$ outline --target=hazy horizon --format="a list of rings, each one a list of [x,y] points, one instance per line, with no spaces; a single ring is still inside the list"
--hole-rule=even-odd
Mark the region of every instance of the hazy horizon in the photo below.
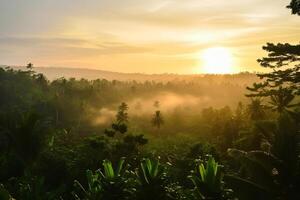
[[[77,70],[96,71],[100,71],[114,73],[127,74],[131,74],[152,75],[169,75],[188,76],[208,75],[236,75],[240,74],[247,73],[255,75],[259,72],[257,71],[238,71],[230,73],[207,73],[203,72],[193,73],[186,73],[166,72],[157,73],[137,72],[133,72],[105,70],[105,67],[101,68],[102,67],[96,68],[83,67],[69,66],[37,66],[33,65],[33,70],[38,72],[41,69],[54,70],[58,69],[59,70]],[[0,62],[0,67],[7,67],[15,69],[27,70],[26,65],[11,65],[1,64]]]

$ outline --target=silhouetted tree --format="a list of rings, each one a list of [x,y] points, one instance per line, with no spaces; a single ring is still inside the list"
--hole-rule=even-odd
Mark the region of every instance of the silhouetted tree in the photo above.
[[[165,124],[164,123],[163,117],[162,116],[161,111],[157,110],[159,111],[156,111],[152,119],[152,125],[157,128],[160,129],[161,125]]]
[[[261,100],[258,98],[254,99],[251,99],[251,103],[248,106],[248,113],[251,119],[254,120],[260,120],[264,118],[265,117],[265,113],[264,106],[262,104]]]
[[[263,67],[272,69],[272,72],[266,73],[256,74],[264,82],[258,83],[254,83],[252,87],[247,87],[252,93],[245,96],[252,97],[270,97],[273,103],[277,104],[277,110],[280,112],[287,108],[294,98],[292,97],[295,95],[299,95],[300,93],[300,44],[293,45],[286,43],[285,44],[281,43],[275,44],[271,43],[267,43],[267,45],[262,48],[268,52],[268,56],[257,60],[260,64]],[[288,8],[292,9],[292,14],[300,14],[300,0],[292,0]]]
[[[248,90],[252,92],[252,93],[245,96],[252,97],[268,97],[271,99],[272,105],[278,112],[282,112],[288,108],[296,106],[300,104],[291,104],[295,96],[300,94],[300,67],[299,63],[300,59],[300,45],[280,44],[275,45],[268,42],[267,46],[262,47],[267,51],[270,52],[268,56],[258,60],[259,63],[264,67],[273,69],[273,71],[269,73],[258,74],[259,78],[265,80],[261,83],[254,83],[252,87],[247,87]],[[296,63],[293,67],[290,67],[291,64]],[[286,67],[285,69],[281,69],[282,67]]]
[[[239,102],[235,111],[235,114],[236,118],[241,118],[239,119],[243,118],[244,112],[244,107],[242,102]]]
[[[246,87],[252,93],[245,96],[252,97],[267,97],[271,99],[272,105],[277,111],[281,113],[288,108],[297,106],[298,104],[291,105],[292,101],[293,101],[295,96],[300,94],[300,44],[293,45],[286,43],[285,44],[281,43],[275,44],[271,43],[267,43],[267,45],[262,48],[268,52],[268,56],[257,60],[262,67],[269,68],[273,70],[268,73],[262,73],[256,75],[263,81],[259,83],[254,83],[252,87]],[[291,8],[293,14],[300,14],[300,0],[292,0],[288,8]]]
[[[267,46],[264,46],[263,49],[269,52],[268,56],[258,60],[262,67],[271,68],[273,72],[257,74],[258,77],[264,81],[260,83],[254,83],[252,87],[246,88],[253,93],[246,95],[251,97],[256,96],[267,97],[272,95],[277,92],[279,88],[286,88],[291,90],[292,95],[300,94],[300,72],[299,74],[300,67],[299,63],[300,59],[300,44],[295,45],[285,44],[280,43],[276,45],[271,43],[267,43]]]
[[[264,189],[263,196],[250,199],[299,199],[299,194],[298,190],[300,181],[299,170],[299,153],[297,150],[299,136],[297,130],[299,127],[292,117],[285,112],[289,108],[296,106],[300,104],[292,104],[293,100],[300,94],[300,44],[295,45],[278,43],[277,45],[270,43],[262,48],[268,52],[268,56],[258,60],[262,67],[273,69],[268,73],[262,73],[257,76],[263,81],[259,83],[254,83],[252,87],[246,88],[253,93],[245,96],[251,97],[268,98],[270,102],[272,110],[279,112],[280,114],[270,141],[273,143],[267,142],[267,148],[262,148],[265,152],[254,151],[250,152],[244,152],[236,150],[229,150],[229,154],[243,162],[242,167],[247,168],[241,171],[246,172],[247,181],[243,182],[248,184],[248,192],[251,187],[250,185]],[[261,104],[259,99],[254,99],[249,107],[250,115],[252,119],[258,118],[263,112]],[[292,0],[288,8],[291,8],[293,14],[300,14],[300,0]],[[240,189],[242,189],[242,179],[239,179],[238,184]],[[252,194],[261,193],[258,191]],[[250,183],[254,180],[254,184]],[[271,167],[268,170],[267,166]]]
[[[292,10],[292,14],[295,14],[300,15],[300,0],[292,0],[288,6],[286,7]]]
[[[287,109],[294,107],[298,105],[299,104],[291,104],[291,103],[295,98],[296,97],[292,94],[292,90],[285,88],[279,87],[279,89],[275,92],[274,90],[273,94],[270,95],[270,102],[272,110],[276,111],[279,113],[283,113],[283,111],[290,111]]]
[[[128,105],[124,102],[122,102],[118,108],[118,111],[116,117],[116,122],[112,123],[111,128],[112,129],[105,129],[104,133],[108,136],[110,137],[114,137],[116,133],[120,133],[123,134],[127,132],[128,128],[127,124],[125,123],[128,123],[128,115],[127,111],[128,109]]]
[[[116,116],[117,122],[117,123],[121,124],[122,123],[127,123],[128,121],[128,115],[127,111],[128,109],[128,105],[124,102],[122,102],[118,109],[118,112]]]
[[[28,70],[32,70],[33,68],[33,64],[32,63],[28,63],[26,67]]]

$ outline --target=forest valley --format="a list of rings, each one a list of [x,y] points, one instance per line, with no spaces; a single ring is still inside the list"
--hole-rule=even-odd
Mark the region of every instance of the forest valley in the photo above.
[[[71,79],[61,78],[49,81],[44,74],[36,73],[31,62],[22,70],[15,70],[9,67],[0,68],[0,200],[16,199],[27,200],[82,199],[87,200],[170,200],[174,199],[249,200],[300,199],[300,45],[267,43],[263,48],[269,55],[258,60],[262,67],[271,69],[269,73],[258,73],[257,77],[250,73],[244,73],[233,75],[208,75],[190,80],[177,80],[165,82],[153,81],[138,82],[134,81]],[[300,15],[300,1],[293,0],[289,7],[293,14]]]

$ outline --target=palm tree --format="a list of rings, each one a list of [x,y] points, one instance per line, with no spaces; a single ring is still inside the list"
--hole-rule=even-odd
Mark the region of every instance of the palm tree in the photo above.
[[[251,119],[254,120],[260,120],[264,118],[265,114],[264,105],[262,105],[262,101],[258,98],[254,98],[256,99],[251,99],[251,103],[248,106],[248,112],[250,116]]]
[[[164,123],[163,117],[162,116],[161,111],[157,110],[154,115],[152,119],[152,125],[157,128],[160,129],[161,125],[165,124]]]
[[[277,91],[274,90],[270,96],[270,98],[271,102],[270,102],[272,110],[276,111],[281,114],[285,111],[289,111],[290,108],[295,107],[300,105],[298,104],[291,104],[291,103],[295,98],[294,94],[293,96],[293,91],[288,88],[286,88],[280,87]]]
[[[235,149],[228,149],[228,155],[232,158],[240,163],[240,173],[236,174],[226,175],[225,178],[226,183],[232,188],[236,196],[240,199],[250,200],[255,199],[267,199],[265,200],[278,199],[275,197],[280,197],[280,187],[279,183],[284,172],[283,169],[283,165],[282,161],[272,154],[266,152],[260,151],[250,151],[248,152]]]

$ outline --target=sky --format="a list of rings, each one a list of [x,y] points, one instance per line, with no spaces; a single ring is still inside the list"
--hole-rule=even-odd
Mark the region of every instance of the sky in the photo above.
[[[232,69],[236,72],[245,71],[262,71],[256,60],[266,54],[261,47],[268,42],[280,42],[299,43],[300,35],[300,17],[291,15],[289,10],[285,8],[291,0],[150,0],[12,0],[0,0],[0,64],[11,65],[25,65],[30,62],[37,66],[70,67],[88,68],[131,73],[135,72],[144,73],[177,73],[182,74],[205,73],[205,63],[203,56],[208,49],[221,48],[230,53]],[[207,60],[221,60],[222,56],[217,55],[219,51],[213,51],[216,55],[210,55]]]

